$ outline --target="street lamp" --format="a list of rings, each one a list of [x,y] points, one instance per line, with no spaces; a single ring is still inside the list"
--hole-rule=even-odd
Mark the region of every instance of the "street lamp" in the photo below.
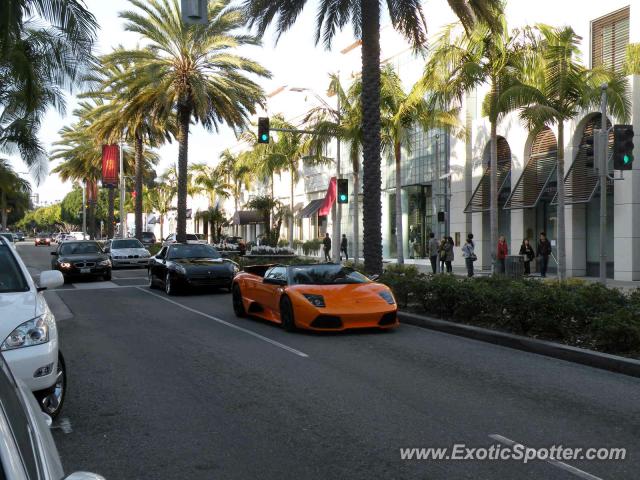
[[[335,202],[333,212],[333,222],[332,235],[333,239],[332,246],[332,258],[336,259],[340,256],[341,226],[341,203]],[[300,93],[307,92],[314,96],[334,117],[338,125],[341,121],[341,112],[340,95],[337,95],[337,104],[336,108],[331,107],[325,99],[312,89],[304,87],[293,87],[288,90]],[[341,139],[336,135],[336,177],[339,181],[341,177]],[[357,256],[358,252],[354,252],[354,257],[357,263]],[[358,191],[353,194],[358,194]]]

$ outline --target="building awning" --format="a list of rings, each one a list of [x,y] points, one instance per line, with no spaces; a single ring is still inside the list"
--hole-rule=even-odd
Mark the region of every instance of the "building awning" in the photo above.
[[[231,222],[231,225],[242,225],[257,224],[264,223],[264,218],[261,212],[256,210],[250,210],[246,211],[236,211]]]
[[[159,223],[159,219],[154,215],[149,215],[149,217],[147,219],[147,223],[148,225],[153,224]]]
[[[308,218],[315,214],[322,206],[325,200],[323,199],[317,199],[312,201],[299,212],[298,218]]]
[[[465,208],[463,213],[472,213],[490,211],[490,194],[491,190],[490,179],[491,175],[490,156],[490,143],[485,147],[484,162],[486,166],[482,177],[477,185],[469,202]],[[504,194],[506,190],[511,188],[511,152],[508,144],[503,137],[498,137],[497,148],[498,152],[497,165],[497,175],[498,197]]]

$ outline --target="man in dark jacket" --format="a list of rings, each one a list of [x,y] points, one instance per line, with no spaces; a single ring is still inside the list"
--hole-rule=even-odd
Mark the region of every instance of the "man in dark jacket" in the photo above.
[[[541,277],[546,277],[547,270],[548,266],[549,258],[552,252],[552,247],[550,242],[547,238],[545,232],[541,232],[540,235],[539,242],[538,242],[536,255],[540,258],[541,263],[540,268]]]
[[[348,261],[348,241],[345,233],[342,236],[340,248],[341,253],[341,257],[343,253],[344,254],[345,260]]]
[[[327,232],[324,239],[323,240],[325,262],[330,262],[331,260],[331,250],[332,242],[328,232]]]

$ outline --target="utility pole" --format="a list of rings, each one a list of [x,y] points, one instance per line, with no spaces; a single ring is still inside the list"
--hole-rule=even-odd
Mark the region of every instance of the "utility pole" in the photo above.
[[[434,159],[435,167],[435,181],[433,184],[435,188],[432,188],[432,200],[434,208],[434,214],[436,222],[436,236],[439,241],[441,239],[442,235],[440,224],[438,217],[440,196],[440,157],[439,153],[440,147],[439,143],[440,135],[439,133],[435,135],[435,161]]]
[[[607,263],[606,250],[607,210],[608,149],[607,107],[607,90],[608,86],[605,82],[601,87],[601,128],[596,134],[600,137],[597,150],[594,154],[598,156],[596,163],[598,169],[600,188],[600,245],[599,243],[600,253],[599,280],[605,286],[607,282],[606,267]],[[597,143],[594,137],[594,146]]]
[[[126,210],[125,212],[126,188],[124,170],[123,147],[122,142],[120,142],[119,154],[120,181],[120,222],[121,238],[126,238]]]
[[[82,227],[83,239],[87,238],[86,237],[87,226],[86,217],[86,190],[87,186],[85,181],[82,185]]]

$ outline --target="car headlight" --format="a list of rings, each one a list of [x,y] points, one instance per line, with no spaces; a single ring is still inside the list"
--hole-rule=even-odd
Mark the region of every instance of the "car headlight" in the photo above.
[[[3,342],[0,348],[1,351],[4,351],[47,343],[49,340],[49,330],[54,327],[55,323],[53,314],[49,310],[40,316],[23,323],[11,332]]]
[[[111,266],[111,261],[107,259],[107,260],[100,261],[98,264],[100,266]]]
[[[395,304],[395,300],[391,292],[387,291],[381,291],[383,292],[379,292],[380,297],[382,297],[388,304],[393,305]]]
[[[184,275],[186,274],[186,270],[183,266],[179,265],[175,265],[174,267],[174,271],[176,271],[176,272]]]
[[[72,264],[68,262],[60,262],[59,265],[62,268],[66,268],[64,269],[71,268]]]
[[[306,299],[312,304],[317,307],[326,307],[324,299],[325,298],[321,295],[309,294],[303,294]]]

